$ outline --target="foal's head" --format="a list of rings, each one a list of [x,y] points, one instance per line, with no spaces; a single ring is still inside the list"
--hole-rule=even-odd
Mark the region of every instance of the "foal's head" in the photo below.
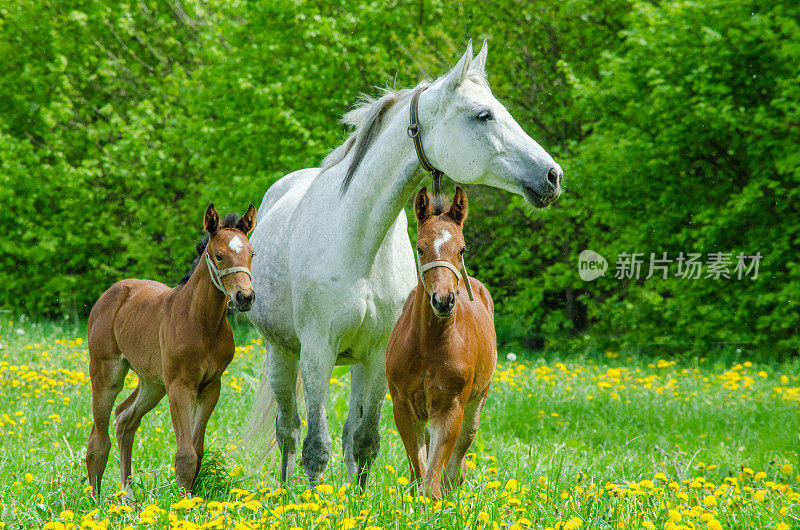
[[[249,311],[255,299],[255,294],[252,286],[249,272],[254,249],[246,235],[255,227],[256,219],[256,208],[251,204],[245,214],[237,220],[233,219],[222,221],[212,202],[205,212],[204,227],[210,236],[205,250],[213,265],[208,267],[210,274],[217,275],[223,290],[239,311]],[[238,269],[243,267],[246,271]]]
[[[446,212],[438,197],[432,202],[424,186],[417,195],[415,201],[415,213],[418,223],[417,251],[421,274],[420,278],[425,289],[430,296],[430,302],[436,317],[446,318],[454,314],[457,297],[460,271],[462,267],[463,254],[466,249],[462,229],[468,210],[466,194],[458,186],[450,205]],[[423,271],[426,265],[436,262],[433,267]]]

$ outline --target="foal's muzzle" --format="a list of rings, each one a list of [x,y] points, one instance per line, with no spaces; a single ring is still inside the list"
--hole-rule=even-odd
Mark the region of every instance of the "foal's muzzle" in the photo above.
[[[453,314],[456,302],[456,297],[454,292],[450,292],[446,297],[442,297],[434,291],[431,296],[431,304],[436,316],[442,318],[450,317]]]
[[[255,299],[255,292],[253,291],[246,295],[243,291],[237,291],[235,297],[236,309],[241,312],[246,312],[250,310],[252,306]]]

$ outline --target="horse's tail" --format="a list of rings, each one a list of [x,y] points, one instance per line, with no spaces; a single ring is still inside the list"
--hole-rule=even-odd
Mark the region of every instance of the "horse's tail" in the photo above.
[[[257,384],[255,398],[247,421],[245,426],[243,440],[252,447],[256,460],[256,465],[263,466],[265,476],[276,469],[280,458],[280,454],[276,438],[276,425],[278,410],[277,402],[268,380],[268,368],[269,356],[266,356],[261,371],[262,377]],[[303,395],[301,374],[299,368],[296,383],[296,394],[299,406]]]

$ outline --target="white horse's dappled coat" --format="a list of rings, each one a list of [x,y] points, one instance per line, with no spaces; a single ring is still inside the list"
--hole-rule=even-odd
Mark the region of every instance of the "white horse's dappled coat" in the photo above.
[[[331,448],[326,411],[332,370],[335,364],[352,364],[350,409],[343,431],[344,458],[350,476],[363,485],[379,447],[379,417],[386,391],[385,358],[388,337],[417,278],[403,207],[425,176],[406,131],[412,90],[388,91],[379,99],[367,99],[342,120],[356,128],[350,138],[326,158],[321,168],[299,170],[284,177],[268,190],[259,209],[257,226],[250,239],[256,250],[251,267],[257,299],[248,316],[266,340],[268,379],[279,409],[275,424],[267,411],[272,398],[264,378],[252,414],[251,429],[263,430],[275,425],[275,437],[282,454],[281,473],[284,479],[291,475],[301,434],[295,386],[298,364],[301,368],[309,430],[303,444],[303,465],[310,483],[318,482],[329,460]],[[431,163],[458,183],[483,183],[522,195],[535,206],[545,206],[558,196],[561,169],[543,149],[527,135],[491,93],[485,77],[486,44],[473,60],[471,45],[452,71],[435,81],[420,95],[419,112],[424,149]]]

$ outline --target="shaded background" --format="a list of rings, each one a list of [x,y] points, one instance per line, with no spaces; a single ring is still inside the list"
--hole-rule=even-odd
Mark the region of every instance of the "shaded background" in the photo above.
[[[122,3],[70,0],[57,2],[13,0],[0,9],[0,309],[37,318],[83,317],[110,283],[125,277],[147,277],[173,284],[189,269],[205,206],[213,200],[221,211],[243,211],[251,201],[258,206],[268,186],[289,171],[314,166],[347,135],[337,121],[361,92],[374,92],[374,86],[406,87],[442,73],[459,58],[469,37],[489,40],[488,72],[493,91],[523,126],[565,168],[565,195],[549,210],[532,212],[519,197],[484,187],[468,187],[472,214],[466,228],[471,272],[489,286],[497,302],[497,331],[504,346],[531,349],[625,348],[659,352],[691,352],[720,347],[797,354],[800,313],[800,5],[796,2],[654,2],[566,0],[461,2],[430,1],[392,2],[211,1],[145,0]],[[618,253],[728,253],[763,254],[758,279],[615,279],[612,272],[591,283],[578,276],[578,253],[587,247],[607,257],[612,268]]]

